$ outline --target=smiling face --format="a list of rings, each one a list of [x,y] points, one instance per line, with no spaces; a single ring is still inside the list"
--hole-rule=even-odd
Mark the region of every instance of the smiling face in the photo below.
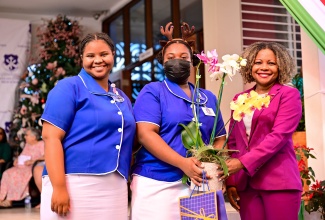
[[[103,40],[99,39],[100,40],[93,40],[87,43],[84,48],[82,55],[82,61],[83,67],[87,73],[93,77],[99,84],[108,82],[109,74],[113,67],[114,63],[114,53],[109,45]]]
[[[279,73],[278,72],[278,67],[276,57],[273,51],[269,49],[261,49],[257,54],[254,63],[252,67],[252,77],[255,79],[256,83],[256,91],[261,94],[269,92],[269,91],[273,85],[277,82]]]

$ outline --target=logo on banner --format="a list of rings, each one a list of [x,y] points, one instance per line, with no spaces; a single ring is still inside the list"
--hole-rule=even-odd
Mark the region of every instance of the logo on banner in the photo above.
[[[4,68],[8,71],[14,71],[18,69],[18,63],[19,65],[18,59],[18,55],[10,54],[5,54],[4,57]]]

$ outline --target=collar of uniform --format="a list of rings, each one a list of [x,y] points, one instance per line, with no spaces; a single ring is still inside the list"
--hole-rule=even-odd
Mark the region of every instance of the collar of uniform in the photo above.
[[[178,84],[171,81],[166,78],[164,81],[167,88],[172,94],[191,103],[193,103],[192,102],[191,98],[188,97]],[[207,96],[204,93],[200,88],[199,90],[199,100],[197,103],[197,95],[195,92],[194,103],[196,104],[205,105],[208,100]],[[192,95],[194,91],[194,86],[192,83],[188,82],[191,92]]]
[[[106,96],[107,92],[96,82],[97,81],[82,68],[79,74],[79,77],[82,79],[83,83],[88,90],[92,93],[97,94],[105,94]],[[109,92],[113,92],[112,89],[112,88],[110,85]],[[109,84],[112,84],[110,83],[112,82],[108,81]]]

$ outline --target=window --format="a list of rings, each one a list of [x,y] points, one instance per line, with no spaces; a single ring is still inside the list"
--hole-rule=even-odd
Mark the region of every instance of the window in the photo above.
[[[242,22],[243,44],[244,48],[254,42],[259,41],[274,41],[279,43],[285,46],[289,51],[294,59],[296,60],[298,69],[300,69],[302,63],[301,58],[301,49],[300,30],[300,26],[296,23],[294,19],[285,8],[278,0],[241,0],[242,12]]]
[[[174,33],[174,37],[180,37],[180,26],[183,21],[195,26],[198,32],[193,39],[200,45],[196,45],[196,50],[202,50],[203,45],[202,26],[203,28],[202,9],[202,0],[170,0],[166,1],[160,0],[133,0],[113,15],[103,21],[103,32],[107,32],[116,45],[115,66],[110,77],[114,77],[114,73],[121,74],[123,79],[116,84],[122,86],[123,91],[131,91],[127,94],[133,103],[143,86],[152,81],[163,81],[165,78],[162,65],[158,63],[155,58],[161,47],[158,41],[163,39],[159,27],[164,26],[171,20],[175,26]],[[144,60],[139,61],[139,55],[144,52],[149,48],[153,48],[153,55]],[[201,81],[205,82],[203,76]],[[122,77],[115,77],[120,79]]]
[[[116,48],[115,63],[114,67],[112,71],[114,72],[124,68],[125,66],[124,48],[123,29],[123,18],[121,15],[111,22],[110,29],[110,36],[114,43]]]

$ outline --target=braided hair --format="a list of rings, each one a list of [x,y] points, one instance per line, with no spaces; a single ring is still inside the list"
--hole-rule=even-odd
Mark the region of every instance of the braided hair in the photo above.
[[[88,34],[84,37],[80,43],[79,48],[79,54],[82,55],[84,51],[86,45],[90,42],[96,40],[102,40],[106,42],[108,44],[112,51],[113,53],[115,50],[115,46],[111,38],[105,33],[97,32],[99,33],[92,33]]]

